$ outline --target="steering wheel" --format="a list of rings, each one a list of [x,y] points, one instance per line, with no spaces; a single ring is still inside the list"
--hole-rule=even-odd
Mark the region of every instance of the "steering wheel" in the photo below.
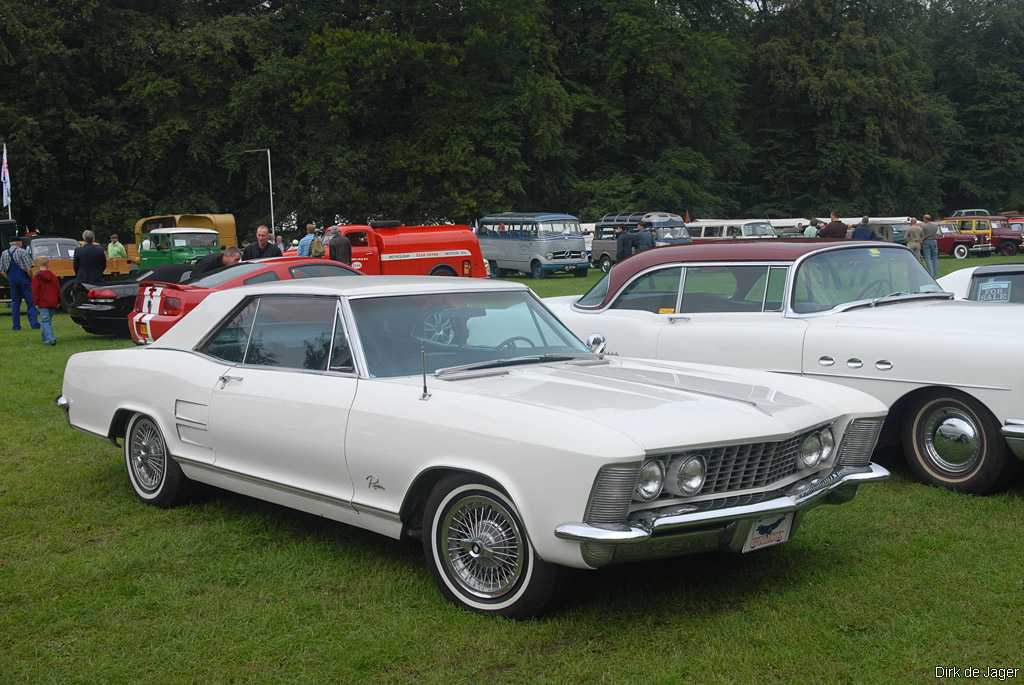
[[[527,343],[531,349],[536,347],[533,341],[523,336],[512,336],[500,343],[496,349],[502,351],[518,349],[518,345],[514,344],[518,341],[523,341]]]
[[[882,291],[887,287],[887,281],[881,279],[877,279],[864,287],[854,299],[856,300],[865,299],[868,293],[877,287],[881,286]]]

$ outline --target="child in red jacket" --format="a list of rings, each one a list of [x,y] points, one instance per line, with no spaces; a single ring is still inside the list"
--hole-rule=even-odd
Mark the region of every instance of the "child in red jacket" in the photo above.
[[[43,343],[49,345],[56,345],[56,340],[53,334],[52,323],[53,315],[60,305],[60,287],[59,280],[48,267],[49,259],[44,256],[38,256],[35,261],[37,271],[32,280],[32,296],[39,313]]]

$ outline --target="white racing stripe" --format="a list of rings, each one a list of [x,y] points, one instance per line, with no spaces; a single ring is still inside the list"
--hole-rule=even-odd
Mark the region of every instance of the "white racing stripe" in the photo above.
[[[381,261],[394,261],[441,258],[446,257],[470,257],[472,253],[468,250],[461,249],[459,250],[450,250],[400,253],[388,253],[381,255]]]
[[[144,295],[141,310],[132,317],[132,326],[134,330],[134,338],[141,338],[146,342],[150,343],[154,342],[151,325],[151,321],[159,312],[160,304],[164,288],[159,286],[147,286],[144,291]],[[142,336],[139,332],[139,323],[146,323],[147,336]]]

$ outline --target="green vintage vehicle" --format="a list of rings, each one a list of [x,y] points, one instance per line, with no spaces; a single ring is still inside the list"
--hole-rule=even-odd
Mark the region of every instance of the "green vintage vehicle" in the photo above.
[[[139,249],[139,268],[143,270],[166,264],[180,264],[189,262],[220,250],[219,235],[217,231],[204,228],[175,227],[155,229],[147,233]]]

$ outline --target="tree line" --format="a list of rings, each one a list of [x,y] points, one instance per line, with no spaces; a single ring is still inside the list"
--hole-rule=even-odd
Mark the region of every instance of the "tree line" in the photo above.
[[[125,229],[144,214],[191,211],[234,211],[243,232],[269,218],[265,158],[245,150],[272,148],[276,213],[316,220],[383,218],[465,221],[496,210],[565,210],[591,220],[603,213],[631,208],[688,211],[695,216],[782,216],[935,213],[969,205],[999,210],[1024,207],[1024,4],[1018,0],[587,0],[305,0],[0,0],[0,137],[8,146],[19,223],[52,232]]]

